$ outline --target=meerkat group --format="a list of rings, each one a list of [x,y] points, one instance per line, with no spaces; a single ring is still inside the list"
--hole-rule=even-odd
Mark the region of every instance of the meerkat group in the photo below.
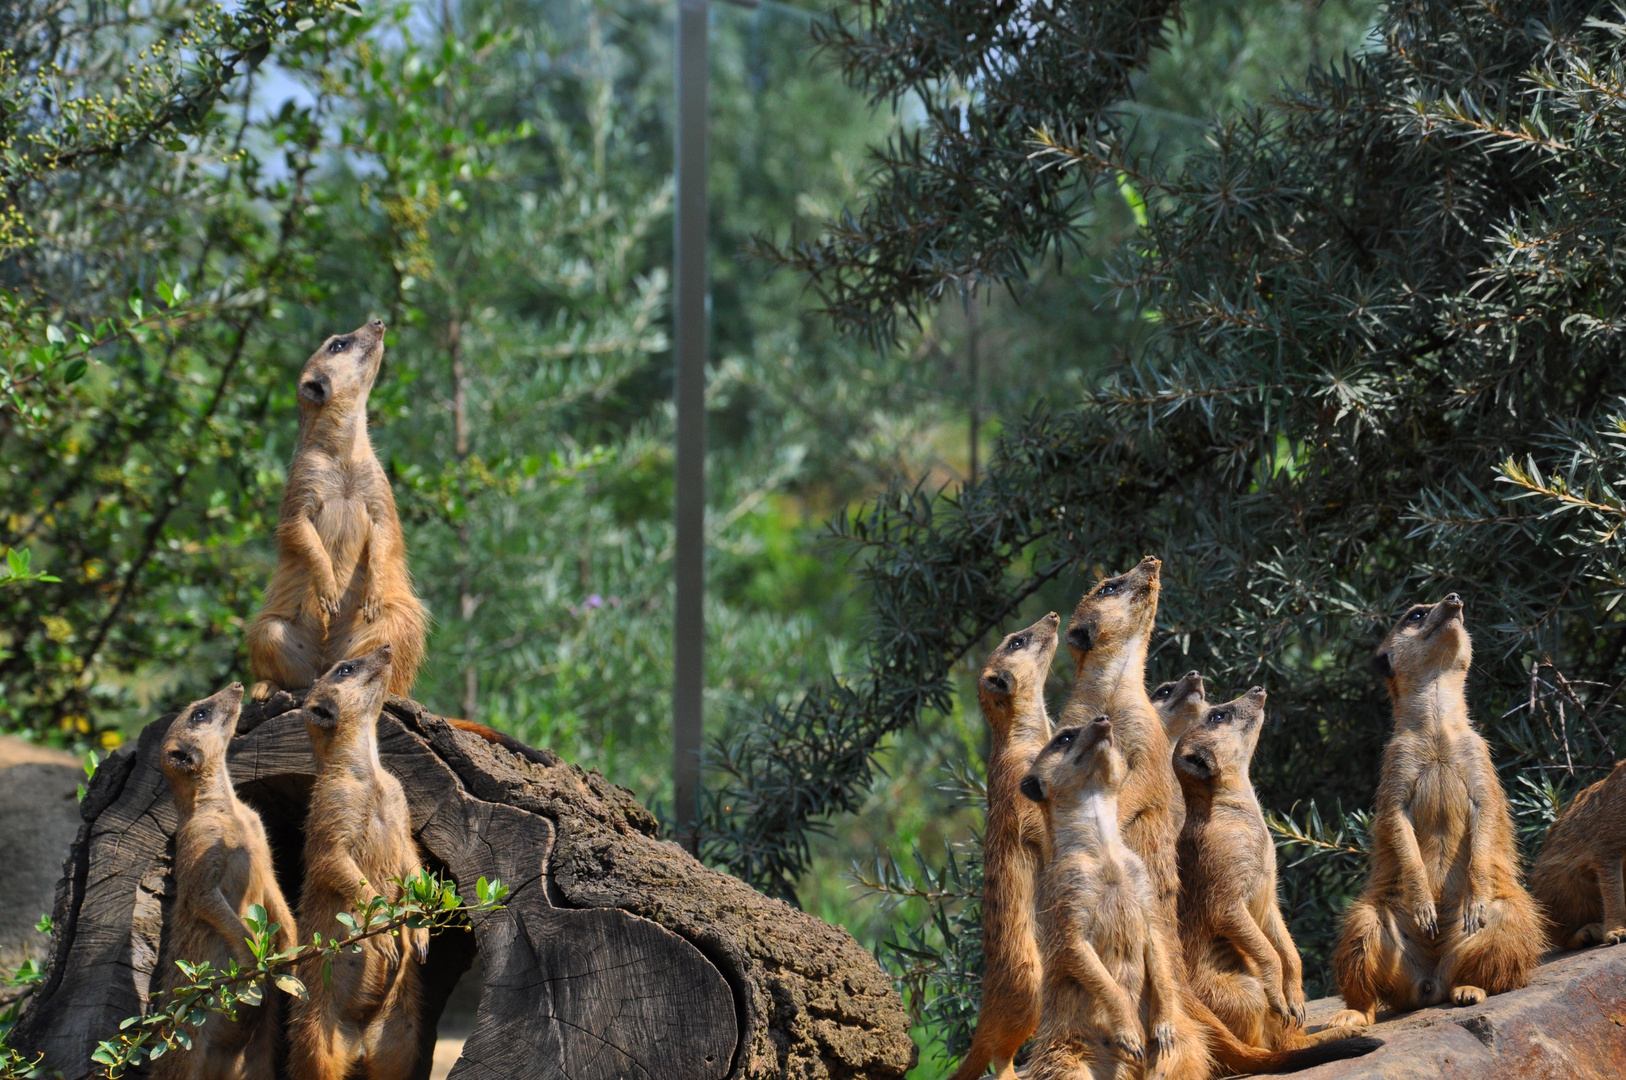
[[[1368,883],[1345,915],[1332,968],[1345,1006],[1321,1031],[1308,1031],[1302,963],[1279,905],[1275,849],[1248,772],[1265,720],[1266,691],[1256,686],[1231,702],[1209,703],[1202,674],[1194,670],[1147,693],[1145,670],[1160,588],[1160,562],[1149,556],[1129,572],[1100,581],[1082,597],[1065,631],[1075,682],[1051,738],[1044,692],[1058,617],[1052,614],[1000,642],[978,676],[978,701],[992,732],[985,841],[983,994],[972,1045],[953,1080],[973,1080],[992,1064],[1001,1080],[1015,1076],[1014,1060],[1025,1045],[1034,1078],[1204,1078],[1234,1073],[1284,1072],[1368,1052],[1382,1043],[1361,1034],[1382,1007],[1399,1012],[1441,1003],[1468,1005],[1527,984],[1549,941],[1561,949],[1626,941],[1626,764],[1577,796],[1552,827],[1525,889],[1509,809],[1487,745],[1469,719],[1466,688],[1472,646],[1458,595],[1410,608],[1385,638],[1374,661],[1392,700],[1394,725],[1380,772]]]
[[[367,436],[367,401],[384,355],[384,324],[376,318],[353,332],[328,338],[305,364],[298,381],[299,431],[276,534],[278,558],[261,610],[246,635],[256,701],[282,690],[308,690],[302,709],[317,766],[304,827],[304,876],[296,915],[281,892],[262,821],[236,795],[225,763],[245,692],[240,682],[183,709],[171,722],[159,757],[176,806],[175,893],[156,990],[175,989],[184,975],[176,962],[253,969],[249,912],[262,907],[279,952],[306,940],[340,941],[352,931],[340,918],[377,900],[400,901],[401,884],[422,870],[405,792],[378,756],[377,725],[387,695],[409,693],[424,655],[427,613],[412,588],[403,536],[390,485]],[[271,1080],[279,1034],[286,1043],[287,1074],[295,1080],[405,1080],[419,1068],[420,971],[430,948],[427,929],[404,927],[398,933],[373,935],[329,960],[309,956],[296,971],[305,991],[288,1004],[285,1032],[267,997],[189,1030],[190,1047],[175,1048],[154,1061],[153,1076],[173,1080]],[[535,762],[549,759],[512,738],[465,719],[447,721]]]

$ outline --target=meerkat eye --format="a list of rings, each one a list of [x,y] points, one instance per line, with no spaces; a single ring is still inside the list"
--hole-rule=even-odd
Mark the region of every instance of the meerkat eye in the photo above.
[[[191,717],[191,721],[200,721],[206,719],[208,715],[208,711],[202,707],[194,711]]]
[[[1210,714],[1210,723],[1215,724],[1220,724],[1228,722],[1230,718],[1229,712],[1223,710],[1217,710]]]
[[[1104,583],[1100,588],[1099,595],[1104,596],[1113,596],[1117,594],[1119,587],[1116,583]]]
[[[1161,686],[1153,693],[1152,697],[1156,700],[1167,699],[1172,693],[1172,687],[1166,686]]]
[[[1423,619],[1426,614],[1426,609],[1416,609],[1406,615],[1407,621],[1414,622]]]
[[[1012,640],[1010,647],[1012,651],[1020,650],[1026,647],[1028,640],[1025,635],[1020,635]]]
[[[353,665],[345,664],[338,669],[338,674],[341,676],[347,676],[353,673]]]
[[[1076,739],[1076,732],[1072,731],[1064,732],[1057,740],[1062,745],[1069,745]]]
[[[334,341],[330,344],[328,351],[333,354],[337,354],[346,350],[350,343],[347,339],[340,338]]]

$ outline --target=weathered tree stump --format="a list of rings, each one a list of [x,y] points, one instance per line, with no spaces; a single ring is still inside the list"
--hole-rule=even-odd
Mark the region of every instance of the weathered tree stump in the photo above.
[[[658,839],[655,819],[625,790],[548,755],[549,765],[535,764],[451,727],[410,700],[391,699],[378,723],[381,758],[407,791],[419,844],[430,864],[450,873],[468,896],[479,876],[501,878],[511,889],[503,910],[475,917],[472,932],[437,935],[425,970],[426,1032],[417,1077],[427,1077],[435,1025],[447,996],[478,950],[486,971],[477,1019],[452,1078],[721,1078],[902,1076],[915,1060],[906,1016],[885,972],[847,933],[703,866],[676,845]],[[156,756],[172,717],[167,715],[102,764],[82,805],[83,822],[58,889],[48,978],[19,1021],[12,1041],[70,1079],[89,1075],[94,1046],[144,1009],[171,901],[174,807]],[[238,792],[265,820],[284,893],[296,899],[303,874],[301,827],[315,768],[297,695],[245,707],[229,756]]]

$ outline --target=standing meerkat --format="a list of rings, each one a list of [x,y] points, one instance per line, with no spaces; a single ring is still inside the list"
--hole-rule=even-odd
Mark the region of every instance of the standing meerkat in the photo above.
[[[339,662],[313,687],[304,707],[318,768],[311,794],[305,832],[305,875],[300,916],[306,933],[319,932],[325,939],[342,938],[350,932],[336,917],[368,904],[377,895],[399,900],[400,886],[393,881],[417,874],[422,864],[412,833],[407,803],[400,783],[380,765],[375,728],[391,677],[392,647],[386,644],[364,656]],[[419,965],[427,958],[428,930],[402,927],[398,936],[378,936],[360,943],[360,950],[331,958],[331,980],[324,979],[320,960],[306,961],[300,974],[308,994],[293,1003],[289,1017],[290,1073],[301,1080],[343,1080],[355,1068],[372,1080],[405,1080],[417,1065],[420,985]]]
[[[1042,813],[1034,803],[1021,795],[1020,786],[1035,758],[1052,736],[1043,691],[1058,642],[1059,618],[1053,611],[1030,627],[1005,637],[989,656],[978,678],[978,701],[992,733],[987,772],[988,805],[983,846],[984,866],[982,911],[984,972],[978,1022],[970,1050],[950,1080],[973,1080],[992,1063],[999,1080],[1015,1080],[1014,1055],[1038,1028],[1042,985],[1041,960],[1036,937],[1034,903],[1037,875],[1049,858],[1048,837]]]
[[[248,945],[250,934],[242,919],[258,904],[276,925],[277,951],[295,948],[299,932],[275,878],[271,854],[260,817],[236,798],[226,764],[226,753],[238,719],[244,687],[238,682],[212,696],[186,706],[169,726],[159,761],[173,793],[179,821],[175,837],[175,900],[168,926],[165,963],[156,982],[163,991],[187,984],[172,961],[208,962],[218,971],[235,961],[240,968],[253,968],[256,961]],[[152,1065],[154,1080],[271,1080],[276,1021],[268,1003],[251,1006],[238,1005],[235,1019],[217,1014],[191,1033],[193,1048],[171,1050]]]
[[[1266,691],[1256,686],[1234,701],[1208,707],[1175,745],[1174,760],[1185,798],[1186,818],[1179,844],[1180,893],[1179,929],[1187,976],[1193,992],[1243,1043],[1270,1050],[1320,1049],[1270,1063],[1275,1068],[1298,1068],[1372,1051],[1378,1041],[1352,1038],[1358,1030],[1341,1026],[1307,1036],[1301,959],[1278,906],[1276,853],[1248,773],[1265,714]]]
[[[1538,907],[1520,883],[1518,857],[1508,805],[1486,743],[1470,723],[1464,690],[1472,652],[1461,600],[1454,592],[1436,605],[1414,605],[1388,634],[1374,660],[1392,698],[1395,731],[1385,749],[1374,819],[1368,884],[1346,914],[1333,966],[1346,1007],[1332,1023],[1372,1023],[1380,1001],[1399,1011],[1450,1001],[1458,1005],[1478,1004],[1491,994],[1524,987],[1545,946],[1544,922]]]
[[[1207,706],[1204,681],[1200,671],[1187,671],[1180,679],[1162,683],[1150,693],[1149,697],[1163,725],[1166,737],[1172,746],[1202,715]]]
[[[1580,792],[1549,830],[1530,876],[1530,888],[1545,910],[1551,943],[1571,950],[1601,943],[1612,946],[1626,940],[1626,882],[1623,878],[1623,861],[1626,857],[1626,761],[1622,761],[1606,777]]]
[[[367,403],[384,354],[385,324],[375,318],[351,333],[329,337],[307,362],[297,383],[300,418],[296,446],[283,497],[277,530],[278,560],[262,606],[247,634],[256,701],[278,690],[308,687],[336,662],[390,643],[396,655],[388,691],[408,695],[424,652],[426,611],[411,587],[403,536],[390,483],[375,455],[368,436]]]
[[[1153,894],[1172,928],[1178,894],[1176,847],[1185,811],[1171,761],[1171,746],[1145,687],[1145,664],[1160,593],[1160,560],[1148,555],[1130,572],[1098,582],[1078,603],[1065,635],[1075,663],[1075,683],[1062,717],[1063,726],[1081,726],[1102,713],[1110,716],[1115,727],[1115,744],[1126,761],[1127,772],[1118,802],[1125,843],[1140,857],[1151,877]]]
[[[1212,1065],[1199,1027],[1184,1014],[1164,928],[1153,894],[1153,881],[1142,859],[1121,838],[1118,798],[1130,771],[1115,744],[1114,723],[1104,715],[1084,725],[1061,729],[1042,751],[1021,783],[1021,792],[1042,807],[1051,838],[1053,856],[1040,876],[1038,915],[1044,974],[1043,1013],[1029,1070],[1030,1080],[1137,1080],[1142,1076],[1168,1080],[1206,1080]]]

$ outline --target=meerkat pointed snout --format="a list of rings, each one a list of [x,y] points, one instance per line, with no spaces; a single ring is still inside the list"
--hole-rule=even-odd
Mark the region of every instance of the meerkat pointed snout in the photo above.
[[[330,730],[346,715],[354,716],[370,711],[375,714],[387,691],[392,670],[393,648],[387,643],[364,655],[339,661],[313,686],[305,704],[307,723]]]

